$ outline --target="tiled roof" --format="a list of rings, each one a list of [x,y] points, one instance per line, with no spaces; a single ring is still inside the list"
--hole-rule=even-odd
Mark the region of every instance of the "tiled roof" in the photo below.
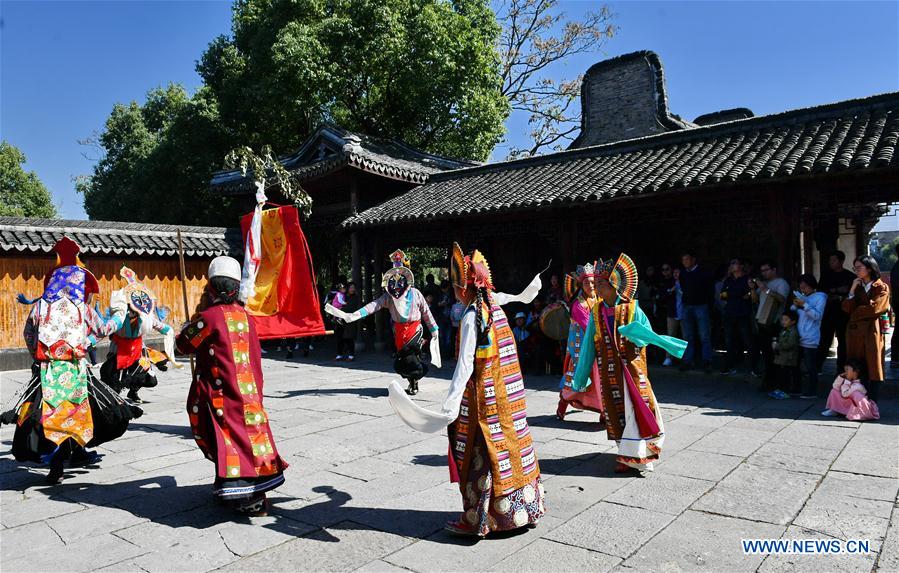
[[[426,182],[430,175],[443,171],[478,165],[477,162],[451,159],[416,150],[396,140],[379,138],[351,132],[327,124],[319,127],[297,152],[292,155],[280,158],[281,163],[300,182],[316,178],[346,166],[351,166],[376,175],[420,184]],[[250,181],[236,170],[215,172],[211,184],[212,189],[226,195],[247,194],[255,191]]]
[[[180,228],[185,256],[208,257],[238,253],[242,250],[239,228],[200,227],[97,221],[40,219],[36,218],[0,217],[0,252],[50,252],[57,241],[65,235],[75,241],[86,255],[104,254],[151,255],[177,256],[178,250],[177,232]]]
[[[429,182],[345,220],[344,228],[388,224],[392,222],[449,218],[468,214],[523,210],[646,194],[673,189],[706,189],[723,183],[783,180],[807,174],[825,175],[836,172],[899,168],[899,92],[862,99],[715,124],[624,141],[432,175]]]

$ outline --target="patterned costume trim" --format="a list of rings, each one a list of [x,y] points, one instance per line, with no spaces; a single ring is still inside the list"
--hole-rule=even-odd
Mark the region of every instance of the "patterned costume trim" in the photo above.
[[[470,467],[474,442],[480,432],[486,444],[492,468],[494,494],[503,497],[539,478],[539,468],[527,419],[524,384],[519,365],[514,338],[506,317],[500,307],[492,305],[493,321],[491,343],[479,348],[475,358],[475,369],[462,400],[459,417],[453,426],[452,436],[454,457],[460,469],[461,481],[466,481]],[[471,428],[476,422],[478,429]]]

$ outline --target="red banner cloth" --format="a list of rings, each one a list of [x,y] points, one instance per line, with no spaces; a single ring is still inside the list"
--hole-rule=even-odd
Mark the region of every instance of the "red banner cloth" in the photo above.
[[[286,206],[263,211],[262,240],[263,250],[257,282],[257,294],[263,290],[267,293],[265,301],[259,301],[256,296],[247,301],[246,309],[254,318],[256,329],[260,339],[296,338],[323,335],[325,330],[315,278],[312,257],[304,234],[301,228],[296,207]],[[241,218],[241,228],[245,246],[253,214],[249,213]],[[276,241],[279,252],[266,253],[266,233],[276,236]],[[272,284],[262,285],[259,280],[268,280]],[[283,234],[283,243],[279,240]]]

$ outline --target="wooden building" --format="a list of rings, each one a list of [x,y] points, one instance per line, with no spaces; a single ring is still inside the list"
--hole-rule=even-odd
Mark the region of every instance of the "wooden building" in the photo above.
[[[153,289],[162,304],[174,310],[174,323],[185,321],[184,315],[177,232],[181,230],[186,263],[188,300],[192,306],[200,299],[209,262],[215,256],[242,252],[239,229],[199,227],[182,227],[133,223],[0,217],[0,284],[3,295],[0,299],[0,353],[24,347],[22,332],[30,307],[16,303],[15,296],[20,292],[31,298],[39,296],[43,290],[43,281],[46,273],[55,263],[56,258],[51,249],[60,238],[67,236],[80,245],[82,260],[99,281],[101,306],[108,303],[111,292],[124,286],[124,281],[118,273],[123,265],[132,268],[143,282]]]
[[[638,52],[597,63],[586,72],[582,90],[582,132],[569,150],[518,160],[452,168],[449,160],[415,180],[408,178],[387,183],[384,175],[366,171],[366,179],[350,183],[322,170],[316,184],[328,189],[343,207],[331,211],[323,236],[332,244],[343,244],[352,236],[354,277],[365,277],[368,297],[388,252],[400,246],[449,246],[454,239],[467,248],[480,247],[491,261],[499,288],[519,288],[551,258],[555,272],[566,272],[585,261],[628,252],[642,268],[665,261],[677,263],[683,251],[694,251],[707,267],[715,267],[737,256],[757,261],[771,257],[789,279],[803,272],[819,273],[821,257],[838,247],[852,257],[867,250],[868,234],[887,204],[899,202],[899,92],[756,117],[746,108],[713,112],[688,121],[670,112],[662,64],[653,52]]]

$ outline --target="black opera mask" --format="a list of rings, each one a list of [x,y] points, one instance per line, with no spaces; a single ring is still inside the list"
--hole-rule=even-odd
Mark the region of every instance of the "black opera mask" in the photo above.
[[[386,288],[387,292],[396,299],[400,298],[405,293],[409,286],[407,278],[402,275],[393,275],[388,280]]]

